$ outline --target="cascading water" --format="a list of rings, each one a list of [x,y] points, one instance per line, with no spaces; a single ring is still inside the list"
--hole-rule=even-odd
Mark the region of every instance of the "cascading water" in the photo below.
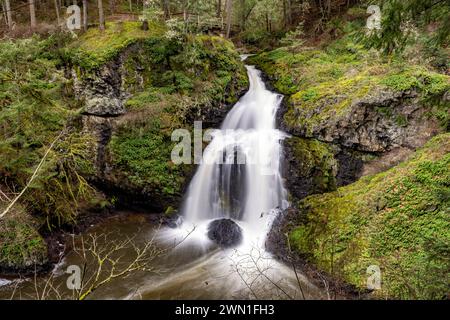
[[[220,129],[212,134],[212,140],[203,152],[203,160],[189,186],[182,210],[185,225],[189,224],[202,227],[210,220],[220,218],[230,218],[237,222],[244,230],[244,238],[259,236],[259,240],[263,239],[272,220],[274,210],[287,207],[286,195],[280,171],[281,141],[286,135],[275,128],[276,113],[283,96],[267,90],[261,78],[260,71],[251,66],[246,66],[248,73],[250,84],[249,90],[229,112]]]
[[[159,240],[170,245],[176,244],[173,253],[167,260],[176,267],[171,271],[171,276],[162,279],[158,282],[151,282],[141,295],[150,298],[166,297],[175,290],[183,297],[216,299],[241,297],[250,298],[298,298],[304,290],[307,297],[321,297],[316,288],[302,275],[296,273],[290,268],[272,258],[271,254],[264,249],[266,236],[277,213],[288,206],[287,197],[280,170],[281,142],[287,135],[276,129],[276,114],[282,100],[282,96],[267,90],[261,78],[261,72],[252,66],[246,66],[250,82],[249,91],[231,108],[220,129],[212,133],[212,140],[203,152],[203,159],[188,188],[182,208],[182,223],[176,228],[165,228],[158,233]],[[231,249],[218,247],[209,237],[209,227],[220,219],[232,219],[240,228],[242,240]],[[299,288],[301,284],[305,290]]]

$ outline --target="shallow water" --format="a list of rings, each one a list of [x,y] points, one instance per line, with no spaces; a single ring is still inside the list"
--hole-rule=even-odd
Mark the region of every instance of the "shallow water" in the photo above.
[[[88,296],[88,299],[253,299],[303,299],[295,274],[292,269],[271,258],[269,254],[254,247],[244,245],[234,249],[223,250],[211,243],[202,249],[195,245],[195,238],[177,237],[178,231],[150,222],[146,214],[135,214],[121,213],[92,227],[86,233],[74,237],[74,242],[79,242],[82,237],[87,245],[90,236],[109,233],[108,242],[121,241],[127,237],[134,237],[134,244],[141,247],[153,239],[156,247],[169,250],[163,253],[152,262],[156,270],[147,272],[136,271],[123,278],[113,280],[102,286]],[[15,289],[14,298],[32,299],[36,297],[35,282],[33,276],[20,280],[16,279],[0,280],[0,298],[9,299]],[[69,253],[53,272],[54,276],[53,285],[69,299],[71,291],[67,289],[66,284],[69,274],[64,273],[69,265],[83,265],[83,260],[77,254]],[[306,299],[324,299],[322,291],[310,283],[306,278],[299,274],[300,284]],[[123,250],[122,264],[126,264],[135,257],[133,250]],[[39,276],[36,281],[41,292],[48,276]],[[59,299],[53,292],[48,298]]]

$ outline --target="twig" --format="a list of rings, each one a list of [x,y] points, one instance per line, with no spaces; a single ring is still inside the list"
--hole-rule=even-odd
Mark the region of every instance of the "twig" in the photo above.
[[[290,258],[291,262],[296,278],[300,291],[302,295],[303,300],[305,300],[305,297],[301,283],[296,269],[295,263],[292,258],[291,256]],[[290,242],[289,238],[287,234],[285,234],[287,239],[288,249],[290,254],[292,254]]]

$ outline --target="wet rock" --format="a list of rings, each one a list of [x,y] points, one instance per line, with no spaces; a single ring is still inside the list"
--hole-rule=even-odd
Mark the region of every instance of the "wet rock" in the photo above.
[[[222,247],[232,247],[238,245],[242,240],[242,230],[233,220],[229,219],[218,219],[220,220],[215,220],[210,223],[208,227],[208,237]]]
[[[333,150],[325,143],[312,139],[305,139],[296,137],[292,137],[284,140],[284,174],[289,191],[298,198],[302,198],[312,193],[325,192],[336,189],[336,184],[337,164],[334,158]]]

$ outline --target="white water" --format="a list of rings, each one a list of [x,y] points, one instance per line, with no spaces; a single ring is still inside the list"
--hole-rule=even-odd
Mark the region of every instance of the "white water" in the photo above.
[[[203,232],[208,222],[218,218],[231,218],[244,229],[244,239],[263,241],[277,209],[282,209],[287,206],[286,193],[280,171],[281,141],[286,135],[275,128],[276,113],[283,96],[267,90],[260,76],[260,71],[251,66],[247,66],[250,85],[248,92],[236,103],[225,119],[220,130],[213,135],[213,139],[204,151],[203,160],[189,186],[182,210],[185,225],[198,226]]]

